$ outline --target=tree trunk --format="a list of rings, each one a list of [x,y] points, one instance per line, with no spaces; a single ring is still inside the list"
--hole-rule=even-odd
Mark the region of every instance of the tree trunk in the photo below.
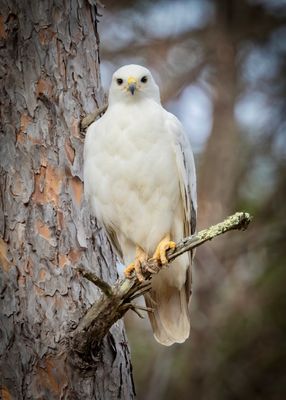
[[[114,282],[117,276],[114,257],[107,239],[94,221],[90,222],[88,208],[83,199],[82,164],[83,139],[78,124],[84,115],[102,105],[103,93],[100,85],[96,9],[92,1],[82,0],[55,1],[0,0],[0,45],[1,107],[0,168],[0,282],[1,304],[0,347],[0,382],[2,399],[130,399],[134,397],[130,357],[122,321],[114,325],[97,358],[85,369],[76,368],[67,354],[67,337],[84,313],[99,295],[99,291],[75,272],[75,267],[81,264],[86,269],[93,269],[96,274],[108,282]]]

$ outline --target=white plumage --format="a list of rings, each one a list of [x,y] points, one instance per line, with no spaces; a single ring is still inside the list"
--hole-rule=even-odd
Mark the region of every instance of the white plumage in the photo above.
[[[109,94],[109,106],[104,116],[89,127],[87,132],[84,149],[84,177],[85,193],[93,213],[105,228],[113,245],[124,264],[130,264],[137,256],[136,247],[141,249],[141,253],[149,257],[154,253],[159,242],[168,235],[174,242],[195,231],[196,215],[196,186],[195,169],[192,151],[189,143],[185,136],[182,126],[175,116],[168,112],[161,106],[159,91],[149,70],[139,65],[127,65],[116,71],[113,76]],[[168,269],[161,270],[152,280],[152,290],[145,298],[147,304],[155,310],[149,315],[155,338],[164,345],[170,345],[176,342],[183,342],[189,335],[189,319],[188,304],[190,293],[190,277],[191,256],[184,254],[175,260]]]

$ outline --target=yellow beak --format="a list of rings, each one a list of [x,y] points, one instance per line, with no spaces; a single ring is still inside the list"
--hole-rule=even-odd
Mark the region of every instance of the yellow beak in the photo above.
[[[128,87],[128,89],[127,90],[131,92],[131,93],[133,96],[136,89],[137,85],[137,81],[136,78],[135,78],[131,76],[132,77],[129,77],[127,81]]]

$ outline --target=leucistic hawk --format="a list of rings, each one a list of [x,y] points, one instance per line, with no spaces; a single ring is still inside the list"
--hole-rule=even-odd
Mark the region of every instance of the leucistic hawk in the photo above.
[[[89,202],[92,212],[104,227],[121,261],[128,266],[125,270],[125,274],[128,278],[135,269],[138,279],[143,279],[140,268],[141,263],[151,256],[158,258],[163,265],[167,262],[165,254],[168,249],[174,247],[174,242],[195,231],[196,217],[196,181],[195,168],[192,150],[181,124],[177,118],[161,106],[159,89],[149,70],[139,65],[126,65],[117,70],[113,75],[109,95],[108,108],[103,117],[90,125],[87,132],[84,149],[84,179],[85,195]],[[168,346],[176,342],[181,343],[188,339],[190,327],[188,306],[191,290],[191,254],[184,253],[167,268],[163,268],[152,280],[152,289],[145,297],[146,305],[154,309],[149,315],[155,338],[160,343]]]

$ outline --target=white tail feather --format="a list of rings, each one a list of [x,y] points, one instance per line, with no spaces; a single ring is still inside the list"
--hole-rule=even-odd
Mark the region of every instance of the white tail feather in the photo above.
[[[179,290],[178,288],[167,285],[159,285],[161,286],[151,290],[152,291],[145,296],[146,306],[153,308],[154,312],[149,312],[149,318],[151,323],[155,338],[158,342],[164,345],[169,346],[175,343],[182,343],[189,337],[190,327],[190,321],[188,307],[188,300],[185,285]]]

